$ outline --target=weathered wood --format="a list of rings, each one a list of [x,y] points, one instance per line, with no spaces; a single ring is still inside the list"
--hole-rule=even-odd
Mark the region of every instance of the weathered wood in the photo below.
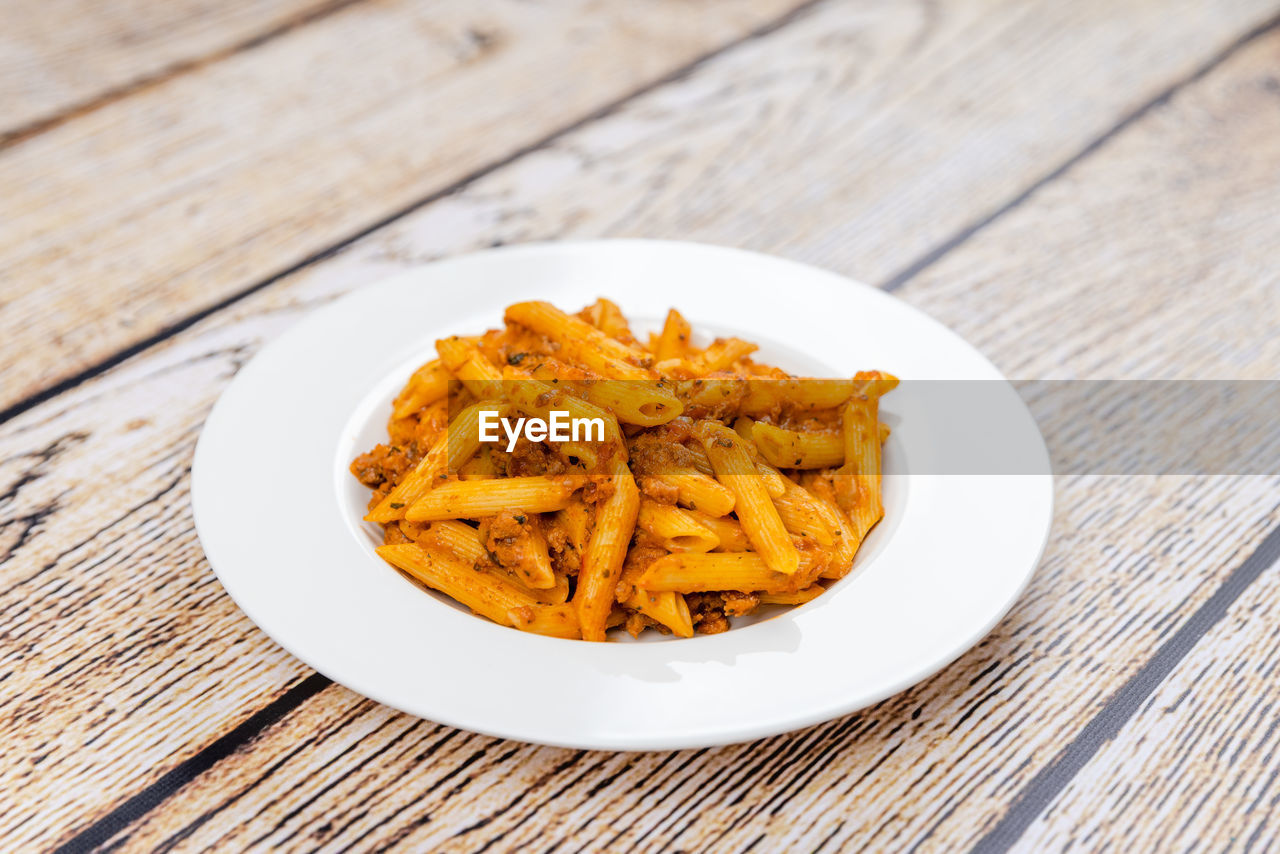
[[[28,132],[122,90],[206,62],[346,4],[351,0],[232,0],[218,3],[196,0],[94,2],[90,0],[32,0],[0,4],[0,132],[0,143],[15,133]]]
[[[547,750],[484,739],[406,719],[334,687],[183,791],[136,829],[131,843],[141,849],[179,832],[209,809],[221,810],[192,830],[190,845],[229,834],[306,846],[325,838],[425,841],[478,824],[463,840],[478,847],[502,831],[508,844],[562,833],[600,845],[616,833],[697,848],[716,842],[741,848],[761,833],[796,844],[893,845],[970,840],[1151,651],[1157,628],[1180,621],[1276,522],[1275,479],[1084,479],[1063,482],[1056,540],[1032,589],[998,631],[947,673],[870,711],[799,735],[716,751],[632,757]],[[697,94],[729,89],[807,32],[810,46],[839,43],[841,16],[826,10],[703,67],[697,73],[421,212],[303,275],[294,276],[7,425],[0,438],[0,487],[17,493],[1,542],[15,552],[0,570],[6,625],[22,609],[19,631],[0,641],[0,663],[10,675],[0,713],[18,748],[0,770],[0,790],[20,793],[20,809],[5,810],[0,837],[38,845],[69,835],[259,708],[304,672],[236,613],[204,567],[190,529],[184,466],[207,408],[239,363],[309,307],[411,260],[504,238],[513,221],[545,236],[587,236],[630,228],[615,202],[634,197],[651,233],[670,234],[696,221],[715,222],[759,201],[740,184],[737,169],[699,171],[668,196],[671,149],[651,146],[693,123],[692,148],[709,138]],[[1168,223],[1162,239],[1209,260],[1241,258],[1256,273],[1245,280],[1226,270],[1182,308],[1176,300],[1134,303],[1144,288],[1162,297],[1145,241],[1118,246],[1102,268],[1072,248],[1097,233],[1142,233],[1151,208],[1193,204],[1252,181],[1251,213],[1273,196],[1277,175],[1265,112],[1236,90],[1257,96],[1258,54],[1252,51],[1123,134],[1071,173],[1075,231],[1052,217],[1050,187],[902,290],[904,295],[978,339],[998,363],[1028,375],[1093,370],[1099,358],[1124,354],[1124,375],[1157,374],[1214,313],[1217,346],[1197,366],[1206,373],[1249,371],[1270,354],[1249,341],[1276,275],[1263,264],[1276,224],[1205,231],[1195,217]],[[852,272],[864,256],[894,271],[913,259],[889,228],[864,254],[813,235],[796,256]],[[921,222],[941,211],[961,223],[981,214],[987,197],[962,182],[936,182],[937,196],[913,199]],[[1222,145],[1236,154],[1214,171],[1109,169],[1105,158],[1137,138],[1143,163],[1202,162]],[[1094,349],[1051,348],[1021,334],[1026,318],[1062,313],[1064,303],[1081,312],[1066,331]],[[767,170],[750,158],[794,154],[795,126],[780,124],[741,155],[753,175]],[[831,233],[874,232],[878,209],[846,211],[840,198],[825,221]],[[1163,319],[1162,337],[1130,354],[1133,304]],[[792,217],[813,214],[798,190],[772,208],[784,244]],[[1022,257],[1069,258],[1030,277],[1001,264],[1016,249]],[[1060,66],[1062,90],[1079,77],[1067,54],[1040,60]],[[956,294],[956,276],[983,284],[981,302]],[[933,28],[918,48],[970,35]],[[943,113],[915,131],[942,133],[956,117]],[[556,203],[589,190],[575,216]],[[1027,238],[1022,219],[1059,226]],[[828,138],[820,125],[809,133],[818,159]],[[1006,97],[1037,103],[1044,95],[1010,89]],[[1127,287],[1097,288],[1102,271]],[[626,194],[635,186],[654,188],[657,198]],[[755,247],[772,248],[763,232],[752,232]],[[1116,205],[1139,195],[1150,205]],[[922,158],[921,175],[940,168]],[[865,31],[849,22],[846,39]]]
[[[1277,715],[1280,692],[1280,611],[1274,606],[1280,594],[1280,573],[1274,566],[1249,587],[1222,621],[1159,687],[1116,740],[1108,743],[1023,837],[1026,850],[1113,850],[1158,851],[1191,848],[1219,851],[1272,851],[1280,844],[1280,829],[1275,825],[1280,767],[1280,728]]]
[[[134,94],[0,152],[0,297],[8,333],[0,339],[0,361],[7,367],[0,408],[156,333],[179,318],[271,276],[490,164],[784,15],[804,0],[712,0],[692,6],[680,0],[625,4],[590,0],[533,5],[515,0],[392,0],[351,6],[277,38]]]
[[[1008,376],[1041,378],[1275,379],[1280,373],[1280,272],[1273,260],[1280,229],[1275,213],[1280,195],[1280,131],[1275,64],[1280,51],[1280,27],[1273,27],[1265,37],[1243,47],[1226,65],[1176,96],[1173,108],[1160,108],[1108,143],[1099,152],[1034,195],[1029,203],[983,230],[980,237],[921,274],[897,295],[924,306],[979,347],[993,356]],[[1009,288],[1057,293],[1041,301],[1005,302]],[[1060,286],[1066,274],[1075,278],[1070,288]],[[1014,329],[1016,348],[1004,339]]]

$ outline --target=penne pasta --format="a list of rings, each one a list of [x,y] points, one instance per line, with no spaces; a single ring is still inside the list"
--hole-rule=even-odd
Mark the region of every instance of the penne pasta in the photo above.
[[[670,391],[660,386],[649,383],[624,380],[590,380],[579,384],[584,396],[591,404],[613,413],[619,422],[649,427],[665,424],[677,417],[683,412],[684,404]]]
[[[571,594],[571,587],[568,576],[560,572],[556,572],[553,586],[543,589],[530,589],[524,587],[517,582],[516,586],[532,598],[543,604],[563,604],[568,602]]]
[[[742,552],[751,550],[750,542],[738,521],[732,517],[722,516],[718,517],[699,512],[689,511],[699,523],[707,527],[718,537],[719,545],[713,550],[723,552]]]
[[[618,422],[649,427],[667,423],[680,415],[685,405],[664,385],[648,381],[606,379],[595,373],[551,358],[539,358],[538,362],[527,370],[509,366],[504,374],[509,378],[518,377],[556,384],[558,389],[566,389],[595,406],[612,413]]]
[[[658,592],[637,590],[622,604],[647,616],[669,629],[679,637],[692,637],[694,633],[691,615],[683,595],[670,591]]]
[[[455,471],[476,453],[479,446],[478,428],[480,412],[487,411],[502,415],[509,411],[504,404],[480,403],[463,409],[455,418],[445,433],[441,434],[414,470],[365,517],[368,521],[384,523],[407,517],[407,508],[428,492],[439,479],[447,477],[448,470]]]
[[[552,605],[527,605],[511,609],[508,613],[508,617],[516,628],[529,632],[567,639],[581,639],[581,631],[576,610],[572,605],[562,604]]]
[[[641,499],[637,522],[638,526],[650,533],[669,551],[676,552],[692,551],[699,552],[711,551],[719,546],[719,539],[709,527],[703,525],[689,512],[673,505],[663,504],[647,499]]]
[[[825,554],[821,559],[808,556],[816,553],[806,552],[805,571],[788,574],[776,572],[769,567],[761,555],[753,552],[734,552],[730,553],[692,553],[672,554],[654,561],[638,578],[637,585],[641,590],[689,593],[721,591],[764,592],[781,593],[794,592],[808,585],[825,564]]]
[[[623,313],[615,303],[605,298],[599,298],[596,302],[586,308],[583,313],[587,316],[588,322],[609,337],[629,345],[634,344],[636,340]]]
[[[596,371],[605,377],[613,379],[653,379],[655,375],[648,367],[651,357],[638,348],[625,345],[579,319],[566,314],[545,302],[527,302],[511,305],[506,312],[507,322],[519,324],[556,342],[564,356],[571,361]]]
[[[815,496],[819,508],[823,511],[830,527],[835,533],[830,562],[820,577],[828,579],[838,579],[844,577],[852,568],[854,558],[861,543],[861,539],[841,509],[827,497]]]
[[[502,397],[501,381],[502,377],[501,371],[487,358],[474,341],[459,337],[453,337],[436,341],[437,351],[448,370],[457,377],[470,393],[481,399],[493,399]]]
[[[498,471],[489,448],[482,448],[469,460],[461,465],[458,470],[459,477],[464,480],[479,480],[488,479],[498,476]]]
[[[811,538],[823,546],[830,547],[835,543],[837,532],[832,526],[825,511],[813,496],[801,486],[785,478],[787,487],[783,495],[774,497],[773,501],[785,528],[790,534],[804,538]]]
[[[350,472],[372,491],[366,519],[384,527],[378,554],[407,576],[501,625],[553,637],[603,642],[616,627],[637,636],[650,629],[681,638],[722,631],[763,604],[798,606],[822,594],[826,583],[849,574],[867,532],[883,518],[882,447],[890,432],[879,420],[879,398],[898,384],[892,375],[868,370],[847,379],[798,379],[753,359],[757,345],[737,337],[719,337],[706,347],[693,346],[691,324],[674,308],[642,346],[616,302],[601,298],[574,315],[539,300],[509,306],[504,328],[436,340],[437,358],[415,369],[389,408],[388,441],[353,460]]]
[[[397,419],[407,417],[422,408],[445,398],[448,388],[449,374],[439,359],[427,363],[416,370],[406,386],[393,402],[392,418]]]
[[[593,531],[584,551],[573,601],[578,610],[583,639],[590,641],[603,641],[609,613],[613,606],[615,589],[634,529],[639,507],[639,491],[624,461],[614,458],[609,477],[610,494],[597,509]]]
[[[860,542],[883,515],[881,492],[881,450],[877,415],[878,399],[873,397],[848,401],[842,412],[842,419],[846,461],[838,476],[852,487],[847,491],[848,497],[843,504]]]
[[[824,587],[816,584],[807,588],[791,593],[759,593],[759,604],[794,605],[803,604],[813,600],[826,591]]]
[[[615,446],[622,444],[621,431],[613,414],[554,385],[533,379],[515,379],[504,383],[506,394],[513,407],[523,413],[546,420],[550,419],[552,410],[567,412],[569,418],[590,419],[600,419],[604,426],[604,442],[594,445],[588,442],[567,441],[556,445],[563,456],[577,459],[590,470],[597,465],[600,452],[606,443]]]
[[[717,479],[735,494],[735,511],[744,531],[754,547],[772,570],[786,574],[794,574],[799,566],[799,555],[760,476],[756,465],[745,449],[743,441],[732,430],[717,423],[704,421],[694,426],[694,434],[702,443],[715,470]]]
[[[425,535],[425,544],[433,545],[454,555],[458,560],[473,566],[485,559],[487,554],[484,544],[484,536],[478,529],[461,522],[452,520],[444,520],[431,523]]]
[[[567,578],[561,574],[555,574],[550,584],[542,588],[534,588],[524,583],[520,577],[493,564],[484,543],[484,536],[480,530],[458,521],[444,520],[431,523],[428,531],[423,535],[422,544],[448,552],[465,564],[481,567],[482,571],[493,573],[503,578],[532,599],[543,604],[559,604],[567,601],[570,592]]]
[[[513,586],[490,574],[479,573],[450,554],[410,544],[380,546],[376,550],[379,555],[424,585],[444,593],[477,613],[503,625],[513,626],[509,613],[513,609],[537,604],[533,599],[521,593]]]
[[[835,408],[841,405],[854,394],[857,385],[854,380],[797,378],[780,380],[756,379],[751,381],[740,410],[745,414],[757,417],[774,413],[783,406],[806,410]]]
[[[716,516],[724,516],[733,511],[736,501],[736,497],[732,490],[707,475],[694,471],[681,473],[651,476],[652,480],[676,490],[678,494],[678,503],[683,507]]]
[[[860,371],[855,375],[854,380],[857,394],[872,399],[877,400],[898,386],[899,382],[898,378],[886,373],[878,371]]]
[[[671,309],[668,313],[661,333],[658,338],[654,347],[654,359],[659,362],[672,359],[682,358],[689,354],[692,331],[689,324],[677,310]]]
[[[814,469],[827,468],[843,464],[845,448],[843,434],[831,431],[819,432],[803,432],[786,429],[757,421],[752,423],[751,436],[762,458],[772,465],[779,468]]]
[[[777,499],[786,494],[788,488],[786,478],[777,471],[762,463],[756,463],[756,472],[766,493],[772,498]],[[750,447],[745,441],[743,446]]]
[[[717,339],[689,362],[698,377],[724,370],[757,350],[757,345],[737,338]]]
[[[690,457],[693,471],[710,477],[714,477],[714,471],[703,447],[696,443],[685,446],[690,453]]]
[[[534,513],[558,510],[567,505],[570,495],[579,485],[571,480],[533,476],[527,477],[500,478],[490,481],[448,481],[438,484],[409,506],[404,516],[411,521],[432,521],[464,518],[477,519],[492,515],[505,508],[518,507]]]

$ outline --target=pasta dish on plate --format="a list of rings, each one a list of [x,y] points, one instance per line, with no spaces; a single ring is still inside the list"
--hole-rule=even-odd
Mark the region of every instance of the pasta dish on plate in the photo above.
[[[881,498],[881,453],[889,429],[879,421],[879,398],[897,385],[896,377],[874,370],[839,379],[800,378],[752,360],[756,345],[732,336],[695,347],[691,325],[673,308],[659,332],[639,339],[616,304],[602,298],[574,315],[541,301],[508,306],[503,329],[436,341],[437,358],[417,368],[392,404],[387,441],[354,459],[351,473],[373,492],[365,519],[384,528],[378,554],[410,578],[500,625],[556,637],[601,641],[616,627],[636,636],[649,629],[681,637],[726,631],[733,619],[765,607],[808,603],[849,572],[860,544],[885,513]]]

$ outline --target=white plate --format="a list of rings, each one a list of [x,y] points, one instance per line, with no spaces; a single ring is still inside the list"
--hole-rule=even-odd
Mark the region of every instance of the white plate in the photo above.
[[[833,718],[886,698],[941,669],[984,636],[1015,601],[1037,565],[1051,522],[1052,486],[1050,475],[891,475],[910,469],[913,444],[927,443],[930,426],[899,419],[885,450],[885,520],[871,533],[849,578],[809,605],[718,635],[650,642],[593,644],[532,635],[492,624],[417,588],[374,554],[379,534],[360,520],[368,494],[346,471],[352,457],[384,438],[389,401],[439,337],[499,327],[505,305],[538,297],[573,311],[602,295],[617,301],[639,328],[656,327],[670,305],[679,308],[699,332],[737,333],[762,345],[760,357],[797,373],[844,377],[859,369],[885,369],[905,379],[1003,379],[991,364],[955,334],[893,297],[830,273],[772,257],[700,245],[642,240],[508,247],[427,265],[357,291],[311,315],[260,352],[225,391],[206,423],[195,457],[192,498],[199,535],[214,571],[237,604],[274,640],[318,671],[355,691],[408,713],[477,732],[540,743],[594,749],[673,749],[723,744],[768,736]],[[1043,449],[1035,424],[1020,406],[1002,429]]]

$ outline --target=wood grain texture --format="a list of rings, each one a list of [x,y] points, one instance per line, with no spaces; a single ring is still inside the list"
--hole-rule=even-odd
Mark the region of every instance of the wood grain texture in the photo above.
[[[325,839],[422,842],[465,831],[467,848],[566,834],[581,842],[610,840],[744,847],[759,835],[804,847],[968,840],[997,815],[1033,768],[1046,762],[1153,648],[1276,523],[1275,479],[1077,479],[1060,485],[1057,538],[1030,592],[1000,629],[947,673],[867,712],[796,735],[725,750],[625,756],[546,750],[472,736],[404,718],[333,687],[183,791],[134,830],[129,843],[141,849],[180,833],[191,846],[226,836],[307,847]],[[795,154],[793,122],[760,134],[734,167],[695,170],[670,193],[671,152],[646,143],[702,115],[698,92],[738,91],[771,56],[793,57],[773,40],[806,30],[815,41],[840,29],[841,16],[826,9],[724,58],[423,211],[303,274],[292,277],[6,425],[0,438],[0,489],[6,490],[2,610],[21,617],[20,629],[0,640],[0,662],[9,675],[0,718],[18,740],[0,770],[0,791],[19,793],[17,807],[4,810],[3,838],[34,845],[64,838],[265,704],[307,671],[266,640],[231,606],[203,565],[187,511],[185,467],[203,416],[231,374],[258,347],[311,307],[415,259],[505,239],[511,222],[548,237],[614,234],[631,227],[613,202],[634,199],[651,234],[673,234],[690,222],[714,223],[763,202],[738,183],[742,170],[775,173],[753,159]],[[1164,318],[1163,346],[1150,342],[1130,358],[1125,290],[1102,291],[1070,264],[1050,265],[1034,280],[1000,264],[1013,247],[998,226],[1055,221],[1039,193],[1023,207],[902,290],[902,294],[977,338],[999,365],[1021,365],[1028,374],[1092,370],[1108,350],[1132,377],[1162,371],[1213,309],[1220,343],[1199,367],[1226,375],[1253,370],[1274,353],[1250,338],[1270,298],[1256,277],[1240,279],[1231,265],[1187,305],[1136,303]],[[1265,145],[1206,174],[1158,168],[1127,175],[1104,161],[1134,138],[1149,163],[1203,162],[1207,149],[1252,142],[1255,115],[1229,99],[1260,73],[1256,62],[1243,70],[1233,64],[1132,128],[1069,175],[1077,219],[1110,234],[1140,233],[1152,207],[1186,205],[1251,180],[1264,201],[1278,174]],[[1244,259],[1265,278],[1274,225],[1203,232],[1191,218],[1170,221],[1170,241],[1204,241],[1208,258]],[[891,271],[913,260],[887,229],[883,243],[858,252],[814,234],[793,256],[849,271],[865,256]],[[915,220],[928,224],[939,209],[959,223],[980,215],[987,198],[968,184],[937,182],[938,195],[918,202]],[[1022,337],[1024,319],[1062,313],[1062,305],[1079,305],[1079,320],[1064,333],[1097,341],[1080,350],[1043,345],[1057,334]],[[755,104],[779,103],[812,120],[813,160],[825,155],[823,115],[843,116],[823,87],[807,86],[819,99],[805,109],[792,88]],[[1140,291],[1149,257],[1141,242],[1110,247],[1108,273]],[[1061,228],[1038,233],[1021,257],[1070,258],[1082,234]],[[822,227],[874,233],[875,214],[835,200]],[[816,216],[797,190],[770,207],[785,245],[792,217]],[[1214,121],[1190,122],[1203,91],[1226,93],[1228,110]],[[1146,206],[1115,206],[1117,180],[1154,202]],[[982,300],[966,299],[951,286],[953,274],[983,284]],[[947,31],[934,22],[918,49],[972,33]],[[956,117],[944,113],[915,132],[941,134]],[[1081,77],[1061,56],[1059,94]],[[1186,129],[1182,136],[1143,131],[1161,119]],[[689,147],[701,151],[710,125],[696,120]],[[1006,159],[1017,162],[1021,135],[1001,139]],[[1037,104],[1042,98],[1014,87],[1004,97]],[[725,112],[725,146],[743,126]],[[889,74],[863,81],[872,88],[904,82]],[[860,18],[847,24],[850,38],[867,33]],[[580,198],[582,207],[565,217],[564,198]],[[753,245],[769,247],[762,220]],[[630,188],[656,188],[654,203]],[[1027,158],[1024,176],[1045,167]],[[922,157],[921,175],[939,167]]]
[[[1280,73],[1280,27],[1244,46],[1220,68],[1176,96],[1172,107],[1158,108],[1081,164],[900,290],[897,295],[923,306],[985,351],[999,354],[1005,344],[1005,323],[1017,338],[1010,357],[993,357],[1008,376],[1042,378],[1274,379],[1280,375],[1280,273],[1271,250],[1280,238],[1276,209],[1280,190]],[[1057,290],[1046,302],[1007,303],[999,298],[1012,286],[1035,291]],[[1192,319],[1185,333],[1169,333],[1174,316]],[[1065,270],[1076,279],[1068,289],[1060,286]],[[1097,324],[1099,311],[1110,312],[1116,320]]]
[[[214,3],[207,0],[130,0],[102,3],[89,0],[16,0],[0,4],[0,103],[5,107],[0,119],[0,140],[50,122],[68,111],[84,110],[94,101],[180,69],[221,57],[227,52],[345,4],[342,0],[241,0]]]
[[[0,151],[0,300],[8,333],[0,341],[0,358],[7,367],[0,408],[152,335],[184,314],[212,305],[494,162],[780,17],[803,0],[614,3],[592,0],[533,5],[519,0],[391,0],[351,6],[260,45],[135,94]]]
[[[576,237],[619,236],[665,237],[734,245],[808,261],[878,284],[1073,156],[1132,111],[1194,71],[1271,11],[1268,4],[1170,7],[1164,4],[1133,3],[1121,13],[1110,3],[1080,3],[1026,12],[1022,5],[959,2],[936,6],[828,4],[763,40],[720,57],[685,80],[659,90],[382,229],[336,260],[349,269],[351,286],[402,265],[488,245]]]
[[[1022,850],[1156,850],[1272,851],[1280,844],[1277,809],[1280,804],[1280,719],[1277,715],[1280,691],[1280,612],[1274,606],[1280,594],[1280,573],[1274,565],[1251,585],[1215,630],[1209,634],[1152,695],[1121,733],[1076,777],[1022,839]]]

